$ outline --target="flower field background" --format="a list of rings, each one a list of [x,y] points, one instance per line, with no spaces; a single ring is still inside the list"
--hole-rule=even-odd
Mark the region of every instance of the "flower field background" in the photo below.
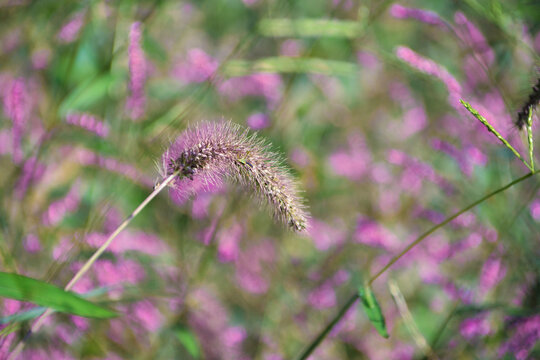
[[[540,359],[540,179],[533,160],[540,147],[539,115],[540,4],[528,0],[402,1],[304,0],[98,1],[5,0],[0,8],[0,358],[49,359]],[[251,188],[227,180],[208,183],[183,161],[183,178],[156,196],[70,289],[78,296],[61,291],[109,236],[172,171],[167,150],[183,132],[204,122],[220,124],[230,120],[262,141],[234,161],[249,174],[264,160],[281,165],[279,174],[253,179]],[[212,139],[231,136],[218,125],[210,129]],[[269,205],[259,202],[253,188],[259,189]],[[488,126],[509,144],[503,144]]]

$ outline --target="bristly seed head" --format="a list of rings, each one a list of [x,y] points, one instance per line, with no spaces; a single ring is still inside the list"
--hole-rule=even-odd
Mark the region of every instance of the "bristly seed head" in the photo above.
[[[249,135],[247,130],[243,130],[238,126],[230,122],[224,122],[214,123],[204,122],[185,131],[165,153],[162,158],[162,176],[168,176],[178,171],[181,175],[171,183],[177,197],[184,198],[194,193],[194,182],[202,182],[204,188],[221,183],[222,177],[227,177],[251,189],[258,198],[265,200],[273,208],[275,217],[286,223],[292,230],[301,231],[306,230],[308,214],[305,210],[302,199],[298,194],[295,182],[283,167],[279,163],[279,159],[277,155],[269,151],[266,145],[254,135]]]
[[[532,87],[532,91],[529,95],[527,102],[523,105],[518,113],[517,118],[515,122],[516,127],[520,130],[527,124],[529,116],[530,111],[534,109],[540,102],[540,77],[537,83]]]

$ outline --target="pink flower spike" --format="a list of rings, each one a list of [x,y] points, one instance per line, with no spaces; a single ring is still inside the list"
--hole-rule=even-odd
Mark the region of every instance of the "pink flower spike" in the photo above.
[[[74,112],[70,113],[66,116],[66,123],[74,125],[80,127],[97,135],[104,138],[107,137],[109,130],[108,126],[91,114]]]
[[[147,64],[141,44],[142,32],[142,25],[139,21],[131,25],[129,36],[129,50],[128,48],[129,63],[130,83],[129,81],[130,95],[126,103],[126,107],[130,115],[131,119],[135,120],[140,118],[143,114],[146,101],[144,90],[147,68]]]
[[[83,25],[84,21],[84,12],[80,12],[71,17],[69,21],[63,25],[61,29],[57,35],[57,39],[62,43],[67,44],[73,42],[77,37]]]
[[[434,25],[438,26],[446,30],[448,25],[434,12],[426,10],[414,8],[409,8],[398,4],[394,4],[390,9],[390,14],[394,17],[398,19],[415,19],[419,21],[427,24]]]

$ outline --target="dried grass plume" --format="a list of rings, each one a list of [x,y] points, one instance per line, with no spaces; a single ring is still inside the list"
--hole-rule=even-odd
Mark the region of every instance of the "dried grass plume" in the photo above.
[[[305,209],[302,198],[298,194],[298,190],[295,182],[288,172],[280,165],[279,156],[268,150],[268,146],[254,134],[250,135],[247,129],[242,129],[233,123],[224,121],[216,123],[204,122],[184,131],[162,156],[162,175],[166,177],[179,170],[180,176],[171,183],[175,197],[184,198],[192,194],[198,186],[207,187],[221,183],[223,178],[228,178],[246,187],[262,201],[268,203],[273,210],[275,218],[285,223],[292,229],[296,231],[306,230],[308,214]]]

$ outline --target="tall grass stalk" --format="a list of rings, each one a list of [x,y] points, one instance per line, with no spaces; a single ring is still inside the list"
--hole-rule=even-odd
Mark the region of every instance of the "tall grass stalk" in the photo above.
[[[536,171],[532,171],[521,177],[487,194],[460,210],[423,233],[406,247],[403,251],[396,255],[378,272],[369,279],[368,284],[369,286],[384,273],[394,264],[412,249],[433,233],[461,215],[494,196],[505,191],[515,185],[522,182],[536,174],[540,173],[540,169]],[[343,317],[359,297],[358,292],[354,292],[334,317],[297,358],[299,360],[307,359],[311,353],[315,350],[333,328]]]
[[[158,194],[174,180],[174,178],[180,175],[180,169],[170,175],[155,188],[153,192],[124,220],[108,238],[85,263],[64,288],[67,291],[71,290],[76,283],[87,273],[96,261],[107,249],[113,241],[131,222]],[[42,325],[44,321],[54,311],[49,308],[36,320],[27,334],[19,343],[10,355],[8,360],[15,360],[23,349],[26,341],[33,333],[37,332]]]

